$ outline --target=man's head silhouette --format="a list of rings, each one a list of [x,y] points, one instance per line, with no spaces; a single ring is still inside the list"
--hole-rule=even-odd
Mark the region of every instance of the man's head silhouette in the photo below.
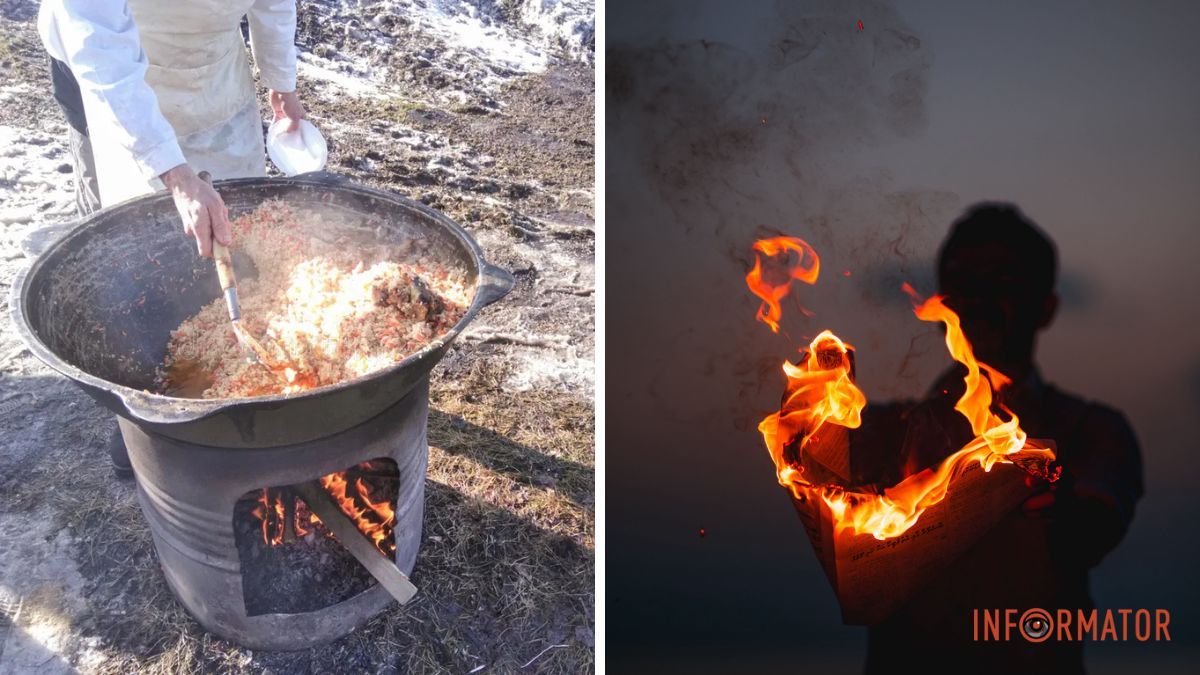
[[[939,252],[938,271],[940,291],[946,298],[947,305],[959,313],[964,331],[979,359],[1013,378],[1022,378],[1032,368],[1035,334],[1052,321],[1058,305],[1056,290],[1057,254],[1053,242],[1030,220],[1012,204],[982,203],[972,207],[954,223]]]

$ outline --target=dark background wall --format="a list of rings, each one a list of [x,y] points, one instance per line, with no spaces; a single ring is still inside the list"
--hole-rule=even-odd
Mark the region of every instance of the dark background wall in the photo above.
[[[1094,595],[1100,607],[1165,607],[1171,610],[1174,642],[1167,645],[1095,645],[1087,652],[1093,672],[1120,672],[1133,663],[1179,668],[1200,650],[1196,531],[1200,516],[1200,450],[1196,443],[1200,404],[1200,79],[1199,4],[1184,2],[937,3],[933,2],[611,2],[607,3],[607,518],[607,630],[610,665],[622,671],[673,664],[704,670],[771,670],[804,663],[819,672],[856,672],[866,633],[840,624],[835,601],[753,426],[777,402],[783,384],[777,368],[805,336],[829,327],[858,348],[860,381],[871,401],[919,395],[948,360],[936,329],[913,318],[899,281],[933,292],[933,255],[952,218],[978,199],[1014,200],[1055,238],[1060,248],[1062,312],[1040,343],[1039,360],[1047,380],[1125,411],[1141,438],[1148,488],[1128,538],[1093,574]],[[822,255],[822,279],[798,291],[813,317],[785,308],[789,340],[752,321],[757,303],[742,284],[754,238],[779,231],[807,239]]]

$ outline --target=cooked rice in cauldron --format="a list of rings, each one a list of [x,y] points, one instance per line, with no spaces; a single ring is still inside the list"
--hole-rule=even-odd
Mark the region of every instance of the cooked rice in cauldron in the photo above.
[[[223,298],[219,296],[171,333],[165,363],[164,390],[172,393],[177,373],[202,374],[206,388],[187,394],[210,398],[244,397],[293,393],[358,377],[396,363],[447,331],[460,320],[471,298],[461,272],[452,272],[428,256],[421,239],[411,240],[404,245],[366,249],[337,240],[327,242],[310,234],[324,231],[318,215],[295,210],[276,199],[233,221],[234,249],[247,253],[259,271],[257,279],[239,279],[238,287],[244,327],[265,346],[276,370],[248,362],[232,330]]]

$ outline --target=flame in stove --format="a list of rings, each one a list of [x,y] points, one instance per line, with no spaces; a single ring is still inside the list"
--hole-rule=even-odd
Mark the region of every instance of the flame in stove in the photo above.
[[[758,241],[753,245],[756,255],[754,267],[746,276],[746,282],[752,292],[762,300],[756,318],[769,326],[773,332],[779,333],[779,321],[782,316],[781,301],[790,293],[793,280],[799,280],[810,285],[815,284],[819,275],[819,259],[815,251],[805,241],[792,237],[776,237]],[[780,274],[776,269],[781,265],[777,258],[786,254],[788,259],[783,262],[785,274]],[[771,262],[770,269],[764,267],[764,255]],[[796,254],[793,260],[790,253]]]
[[[388,503],[374,503],[369,500],[369,492],[361,477],[354,481],[355,490],[351,490],[344,473],[336,473],[321,477],[321,483],[338,504],[343,513],[352,519],[360,531],[374,542],[375,546],[383,553],[389,555],[394,552],[395,546],[392,534],[394,523],[394,511]],[[359,506],[360,501],[364,506]]]
[[[347,480],[347,472],[338,472],[321,477],[320,481],[323,487],[363,534],[368,537],[383,554],[391,556],[396,551],[393,536],[395,513],[390,502],[386,500],[378,502],[370,500],[370,487],[362,477],[356,478],[352,484]],[[259,520],[264,544],[276,547],[288,542],[288,525],[297,538],[307,536],[322,524],[320,518],[308,508],[306,504],[286,489],[264,488],[258,493],[252,515]],[[294,510],[289,519],[288,501],[293,504]],[[334,536],[322,528],[328,536]]]
[[[858,491],[835,485],[815,484],[806,478],[800,458],[817,433],[827,424],[858,428],[867,399],[852,381],[851,347],[827,330],[814,338],[799,364],[783,363],[788,386],[780,410],[764,418],[758,427],[775,465],[778,480],[797,500],[821,499],[829,506],[837,531],[851,530],[856,534],[869,534],[880,540],[898,536],[913,526],[925,510],[945,499],[951,479],[973,461],[989,472],[996,463],[1012,463],[1010,457],[1018,452],[1054,460],[1053,450],[1032,446],[1013,412],[998,404],[999,413],[993,410],[993,392],[1008,383],[1006,376],[976,360],[957,316],[938,295],[922,300],[907,283],[902,289],[913,298],[915,315],[921,320],[945,324],[946,344],[952,358],[967,368],[966,389],[954,408],[969,421],[975,437],[936,468],[924,470],[879,493]],[[746,279],[752,292],[767,301],[753,281],[760,279],[758,263]],[[776,332],[778,316],[767,306],[765,322]],[[759,244],[755,250],[768,251]]]
[[[282,527],[276,525],[274,519],[275,510],[273,506],[273,498],[268,489],[262,489],[258,497],[258,504],[251,513],[260,520],[264,543],[271,545],[277,545],[283,543],[284,532]]]
[[[320,523],[319,518],[309,510],[304,502],[285,490],[270,488],[263,488],[256,497],[256,505],[250,513],[259,520],[264,543],[270,546],[277,546],[286,543],[288,539],[288,524],[287,504],[290,499],[294,507],[294,512],[291,518],[292,531],[296,537],[305,537],[313,531],[313,526]]]

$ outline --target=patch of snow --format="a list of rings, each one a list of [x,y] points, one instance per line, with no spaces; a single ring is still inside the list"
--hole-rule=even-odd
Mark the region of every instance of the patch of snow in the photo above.
[[[302,53],[298,59],[297,70],[298,77],[307,80],[315,80],[330,84],[340,88],[341,93],[364,97],[383,97],[376,83],[369,76],[335,70],[323,65],[317,57]]]
[[[594,2],[590,0],[520,0],[515,11],[516,16],[521,23],[531,27],[544,38],[547,43],[561,48],[565,54],[571,58],[589,63],[594,62],[595,18]]]
[[[580,356],[572,346],[562,350],[549,351],[542,349],[513,349],[512,357],[514,369],[507,379],[506,386],[514,391],[528,391],[538,389],[555,389],[563,391],[574,392],[589,396],[594,392],[594,362],[590,356]]]
[[[589,290],[595,287],[594,259],[582,259],[561,242],[547,239],[536,244],[522,243],[504,246],[524,262],[509,266],[514,269],[524,266],[534,270],[540,302],[532,306],[515,307],[512,311],[490,313],[480,316],[477,324],[463,334],[466,339],[497,334],[528,337],[530,343],[508,345],[506,359],[512,365],[504,386],[515,391],[546,389],[568,392],[589,398],[594,394],[595,382],[594,341],[592,337],[593,306],[590,300],[577,299],[577,304],[567,303],[551,304],[547,297],[559,290]],[[492,231],[475,232],[480,245],[486,250],[501,247],[500,235]]]
[[[407,16],[424,32],[441,39],[453,48],[472,55],[488,63],[522,74],[542,73],[548,65],[549,56],[546,50],[515,31],[507,24],[495,21],[486,11],[482,11],[480,6],[459,0],[430,0],[423,3],[415,1]]]
[[[9,623],[6,639],[0,646],[0,674],[19,673],[77,673],[73,663],[97,663],[103,659],[96,641],[82,641],[72,629],[86,609],[83,591],[85,582],[74,561],[75,542],[67,530],[58,528],[49,510],[45,507],[33,512],[0,514],[0,595]]]
[[[39,225],[65,222],[75,217],[73,180],[70,169],[71,158],[67,146],[65,125],[54,124],[55,132],[37,131],[0,124],[0,248],[17,247],[23,233],[30,224]],[[0,88],[0,107],[16,96],[27,95],[24,86]]]
[[[509,79],[543,73],[557,58],[583,58],[577,54],[583,43],[562,37],[578,29],[587,35],[594,25],[594,8],[587,0],[569,0],[565,10],[552,1],[504,7],[491,0],[312,0],[304,7],[326,28],[317,31],[301,54],[300,62],[310,67],[313,78],[343,87],[351,95],[371,95],[375,93],[353,79],[367,80],[385,94],[389,92],[410,97],[419,90],[431,102],[441,104],[481,104],[487,107],[499,106],[493,97]],[[590,55],[594,40],[586,50]]]

